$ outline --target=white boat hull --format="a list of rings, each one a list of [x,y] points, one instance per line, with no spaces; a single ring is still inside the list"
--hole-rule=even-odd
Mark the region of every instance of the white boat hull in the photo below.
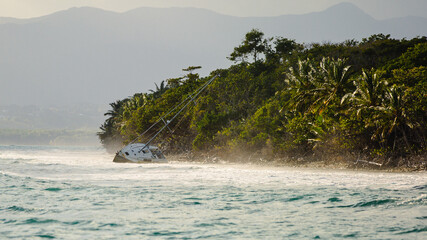
[[[124,147],[123,149],[116,153],[113,162],[122,163],[166,163],[168,162],[161,152],[157,147],[151,146],[147,146],[142,143],[133,143],[135,144],[130,144]]]

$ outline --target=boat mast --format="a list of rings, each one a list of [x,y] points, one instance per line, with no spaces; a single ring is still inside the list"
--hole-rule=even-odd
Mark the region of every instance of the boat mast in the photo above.
[[[170,111],[159,119],[159,120],[143,133],[140,135],[133,141],[130,143],[133,143],[160,121],[162,121],[166,124],[145,144],[138,152],[139,152],[148,147],[151,142],[166,128],[167,128],[170,123],[191,103],[194,102],[195,98],[215,79],[219,76],[217,75],[211,78],[211,79],[198,89],[194,95],[191,95],[185,100],[175,107]],[[168,115],[179,106],[180,106],[185,102],[187,103],[168,121],[164,121],[164,117]]]

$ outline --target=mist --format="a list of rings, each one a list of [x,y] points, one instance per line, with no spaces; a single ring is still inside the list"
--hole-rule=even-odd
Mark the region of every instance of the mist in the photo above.
[[[427,19],[419,17],[411,17],[378,21],[354,4],[338,4],[321,12],[271,17],[237,17],[218,13],[210,10],[190,8],[141,8],[120,12],[85,7],[69,9],[40,17],[26,19],[0,18],[0,82],[0,129],[65,129],[70,130],[89,129],[95,133],[105,119],[103,115],[109,108],[109,103],[155,88],[155,84],[167,79],[184,76],[182,69],[192,66],[202,66],[198,73],[203,77],[215,69],[226,68],[233,63],[226,58],[242,40],[246,32],[257,27],[269,37],[281,36],[306,43],[332,41],[337,42],[349,39],[360,39],[380,32],[389,33],[396,38],[409,38],[424,34],[427,30]],[[210,2],[205,1],[197,6],[209,8],[213,5]],[[248,2],[248,9],[256,3]]]
[[[63,0],[59,1],[51,0],[38,0],[37,2],[30,0],[1,0],[2,6],[0,10],[0,16],[19,18],[29,18],[47,15],[57,11],[64,10],[73,7],[81,7],[88,6],[116,12],[125,12],[136,8],[143,7],[168,8],[173,7],[191,7],[207,9],[226,15],[242,17],[260,17],[275,16],[291,14],[304,14],[314,12],[322,11],[343,1],[341,0],[302,0],[298,1],[286,0],[266,0],[261,3],[257,0],[218,0],[214,1],[210,0],[164,0],[160,1],[156,0],[124,0],[120,1],[110,0],[84,1],[85,0]],[[372,16],[377,19],[385,19],[410,16],[427,17],[427,2],[423,0],[346,0],[354,4]]]

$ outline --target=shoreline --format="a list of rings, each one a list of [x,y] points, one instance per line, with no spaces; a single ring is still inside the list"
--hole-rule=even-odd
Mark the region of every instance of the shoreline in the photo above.
[[[222,164],[264,167],[303,169],[322,170],[337,170],[360,171],[385,172],[394,172],[398,173],[413,172],[427,172],[427,159],[423,156],[417,156],[411,158],[417,158],[418,163],[412,165],[388,166],[371,161],[358,159],[354,160],[353,159],[336,161],[332,160],[318,160],[314,161],[309,158],[299,158],[295,159],[291,158],[279,158],[269,159],[269,160],[260,158],[257,160],[242,156],[233,158],[222,158],[218,156],[204,156],[200,155],[196,156],[191,156],[187,154],[176,154],[166,157],[172,162],[211,164]],[[408,159],[404,159],[401,161],[409,161]]]

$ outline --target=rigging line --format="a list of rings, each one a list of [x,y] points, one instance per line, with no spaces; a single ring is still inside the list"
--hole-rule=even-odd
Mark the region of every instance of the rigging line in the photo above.
[[[190,101],[194,103],[196,105],[195,106],[192,106],[191,105],[188,107],[186,109],[182,114],[182,116],[179,120],[174,126],[171,130],[171,134],[173,134],[178,128],[183,121],[191,116],[191,115],[195,110],[195,108],[194,107],[196,106],[198,100],[199,101],[200,101],[200,97],[196,98],[198,99],[191,99]]]
[[[174,137],[174,135],[173,135],[178,129],[184,120],[191,118],[193,112],[194,114],[195,110],[195,107],[197,104],[197,103],[201,101],[201,98],[199,97],[196,99],[189,100],[195,104],[195,106],[188,107],[186,111],[183,113],[183,117],[177,122],[173,128],[170,134],[165,135],[168,136],[170,136],[171,142]],[[163,139],[159,144],[160,146],[167,142],[167,139]],[[169,150],[162,150],[163,152],[167,152]],[[182,146],[178,147],[182,150]]]
[[[165,121],[162,117],[163,124],[164,123],[166,125],[170,124],[166,122],[169,120],[167,120]],[[173,132],[172,131],[172,129],[168,126],[169,131]]]
[[[201,89],[196,92],[184,106],[184,107],[179,110],[173,117],[169,122],[169,123],[171,122],[192,102],[191,100],[195,99],[215,78],[219,75],[217,75],[212,78],[205,84],[203,85]],[[170,124],[168,124],[164,126],[155,134],[155,136],[150,139],[141,149],[139,152],[141,151],[149,145],[157,136],[159,134]]]
[[[201,100],[201,98],[199,97],[195,99],[194,98],[189,101],[192,101],[194,104],[194,106],[190,108],[190,107],[186,110],[183,116],[178,122],[172,129],[172,131],[169,127],[170,133],[165,136],[170,136],[171,140],[173,139],[173,135],[178,129],[183,121],[188,118],[192,116],[190,115],[195,112],[195,107]],[[163,139],[159,144],[161,146],[168,141],[166,140],[168,139]]]
[[[167,135],[171,136],[171,138],[173,137],[173,133],[175,133],[176,129],[177,131],[180,125],[183,121],[191,116],[191,112],[192,114],[195,110],[193,106],[192,108],[187,108],[187,110],[184,114],[184,115],[173,128],[170,133],[170,134]],[[164,139],[164,140],[160,142],[160,145],[163,145],[167,140],[168,139]],[[199,98],[195,101],[193,100],[194,103],[199,100]]]
[[[189,99],[193,98],[193,95],[196,96],[208,86],[218,75],[216,75],[200,87],[197,90],[195,94],[190,94],[187,98],[182,101],[171,110],[162,116],[153,124],[145,131],[142,133],[132,141],[129,144],[135,143],[138,140],[145,134],[160,122],[162,121],[162,118],[164,118],[172,113],[176,109],[184,103],[188,101]]]

